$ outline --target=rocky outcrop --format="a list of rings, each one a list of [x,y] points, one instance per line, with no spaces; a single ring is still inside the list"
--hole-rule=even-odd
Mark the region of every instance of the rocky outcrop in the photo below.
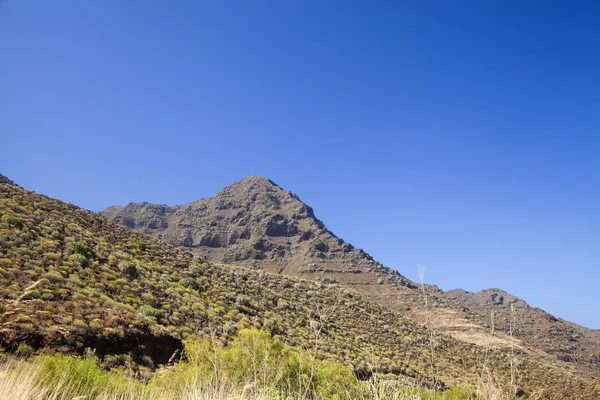
[[[252,176],[243,179],[225,188],[213,197],[196,201],[182,206],[155,205],[147,203],[130,203],[125,206],[107,208],[102,214],[113,221],[148,234],[174,245],[187,247],[215,262],[224,262],[256,267],[267,266],[278,270],[292,264],[304,269],[315,260],[327,264],[328,269],[374,269],[381,267],[370,255],[337,237],[316,217],[312,208],[301,201],[297,195],[282,188],[267,178]]]

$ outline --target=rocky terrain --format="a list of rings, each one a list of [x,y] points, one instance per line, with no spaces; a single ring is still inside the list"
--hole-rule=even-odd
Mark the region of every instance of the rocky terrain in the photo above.
[[[424,320],[422,287],[373,259],[370,255],[333,234],[315,214],[312,208],[301,201],[298,196],[263,177],[254,176],[243,179],[225,188],[213,197],[178,206],[133,203],[120,207],[110,207],[101,213],[108,219],[176,246],[182,246],[215,263],[241,265],[274,273],[301,277],[318,282],[338,283],[356,290],[390,310],[423,324]],[[436,287],[428,285],[424,287],[429,298],[429,321],[438,331],[472,344],[504,348],[514,346],[510,336],[518,339],[520,345],[554,356],[558,360],[597,378],[600,377],[600,333],[557,318],[499,289],[491,289],[473,293],[457,290],[443,292]]]

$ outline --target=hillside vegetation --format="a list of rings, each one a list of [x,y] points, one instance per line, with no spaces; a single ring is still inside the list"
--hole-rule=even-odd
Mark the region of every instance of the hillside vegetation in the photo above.
[[[70,354],[97,361],[102,368],[128,374],[142,384],[149,385],[159,379],[157,374],[174,374],[168,381],[176,383],[181,363],[194,363],[189,343],[235,352],[237,340],[258,329],[296,354],[306,354],[308,358],[302,365],[330,365],[337,371],[350,371],[353,378],[367,381],[377,375],[404,387],[445,389],[449,387],[492,387],[503,393],[526,393],[532,398],[598,399],[600,389],[596,383],[518,349],[514,384],[510,385],[511,367],[506,351],[478,347],[431,331],[365,298],[358,293],[334,283],[308,281],[240,267],[224,266],[207,262],[182,248],[176,248],[108,221],[99,215],[9,184],[0,184],[0,344],[6,352],[22,356],[59,354]],[[307,398],[333,398],[343,392],[320,394],[314,388],[304,392]],[[10,368],[2,375],[5,380],[21,369]]]

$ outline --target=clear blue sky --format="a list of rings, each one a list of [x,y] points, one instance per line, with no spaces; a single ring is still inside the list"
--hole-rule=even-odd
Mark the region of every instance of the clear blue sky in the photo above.
[[[600,329],[600,143],[600,7],[597,2],[511,1],[392,1],[388,2],[314,1],[0,1],[0,172],[30,189],[94,210],[134,201],[180,204],[212,195],[226,185],[247,175],[264,175],[301,196],[331,230],[412,279],[417,279],[417,263],[427,266],[426,280],[445,289],[461,287],[471,291],[499,286],[556,315]]]

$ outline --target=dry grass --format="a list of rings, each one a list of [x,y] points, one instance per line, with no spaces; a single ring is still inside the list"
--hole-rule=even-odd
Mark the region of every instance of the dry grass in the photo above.
[[[0,400],[84,400],[88,399],[105,400],[173,400],[172,394],[148,390],[140,384],[133,382],[131,386],[117,391],[108,387],[101,388],[97,387],[90,387],[91,395],[87,396],[78,394],[77,382],[70,381],[66,376],[51,385],[45,384],[42,378],[42,367],[37,363],[14,359],[9,359],[0,363]],[[265,400],[274,398],[268,395],[253,390],[251,396],[248,388],[236,390],[225,385],[218,387],[207,387],[204,382],[196,382],[190,384],[185,392],[177,399],[182,400],[244,400],[248,399]]]
[[[200,375],[186,383],[185,387],[173,391],[161,385],[144,384],[128,378],[128,385],[100,385],[96,383],[82,380],[65,370],[63,374],[55,377],[49,382],[43,363],[37,359],[4,358],[0,363],[0,400],[165,400],[320,400],[349,398],[346,395],[330,395],[326,396],[311,394],[301,390],[295,393],[282,394],[273,386],[266,385],[258,386],[250,382],[245,384],[231,384],[225,381],[213,382]],[[360,391],[353,390],[353,394],[350,398],[354,400],[427,400],[434,399],[434,392],[412,387],[407,387],[393,380],[376,379],[361,383]],[[482,400],[488,397],[479,397],[470,390],[456,389],[446,392],[437,394],[437,399],[452,400]]]

